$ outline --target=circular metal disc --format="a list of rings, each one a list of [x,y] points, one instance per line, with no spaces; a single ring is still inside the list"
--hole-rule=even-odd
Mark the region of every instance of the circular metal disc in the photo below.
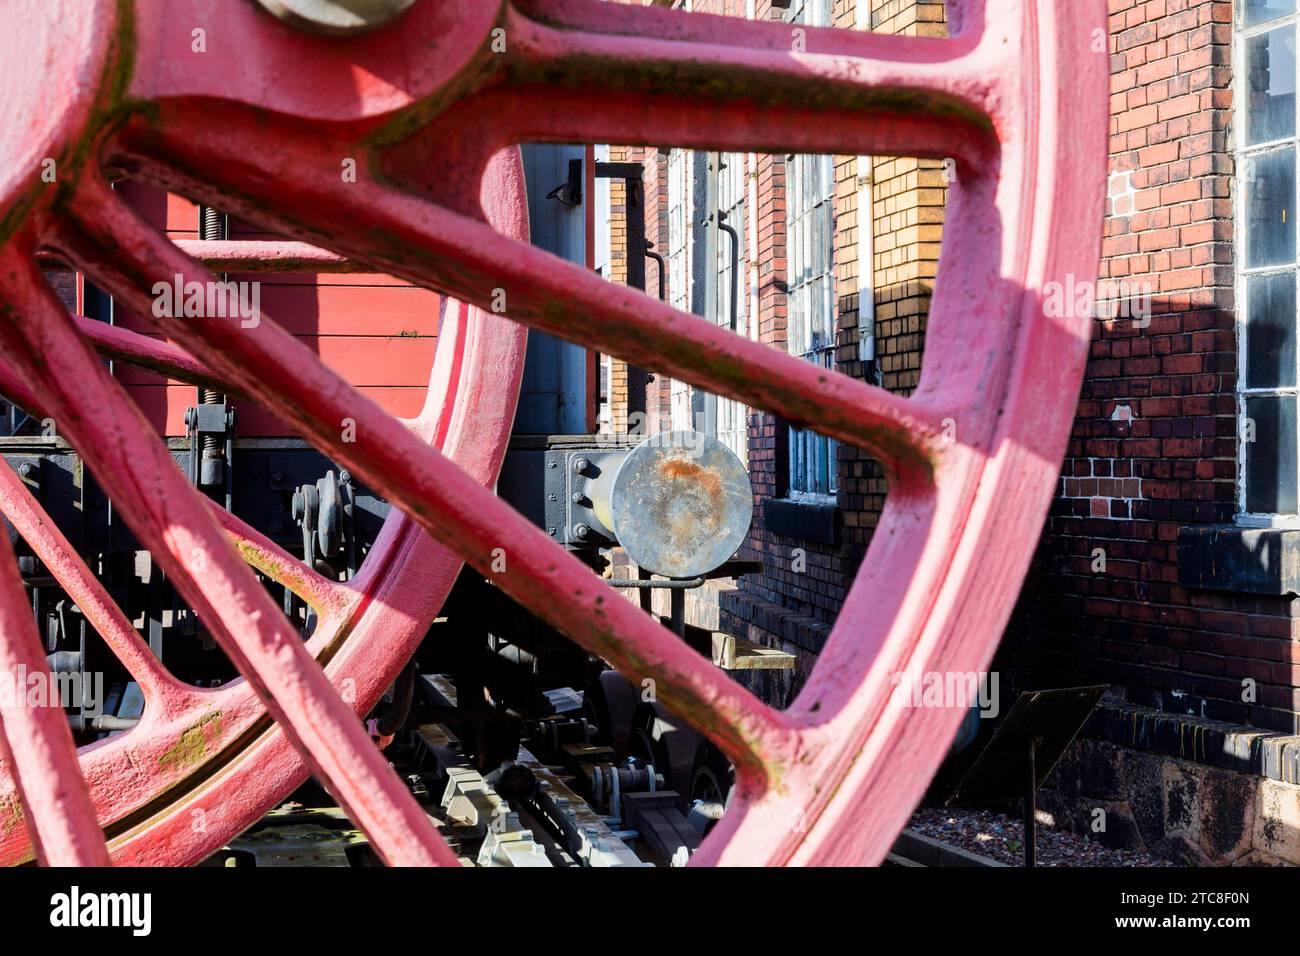
[[[340,36],[360,34],[388,24],[413,4],[416,0],[256,0],[262,7],[291,26],[308,32]]]
[[[654,436],[633,449],[617,473],[610,499],[615,536],[638,566],[668,577],[687,578],[701,575],[731,558],[747,536],[753,514],[753,493],[744,465],[726,445],[714,438],[691,431],[673,431]]]

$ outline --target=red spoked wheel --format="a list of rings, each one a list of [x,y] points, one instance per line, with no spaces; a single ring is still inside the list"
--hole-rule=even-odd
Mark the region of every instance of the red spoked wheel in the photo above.
[[[47,862],[100,862],[108,849],[116,862],[194,862],[246,826],[311,769],[391,863],[451,863],[450,853],[356,721],[395,675],[462,558],[555,628],[636,680],[653,679],[661,702],[709,736],[737,767],[736,796],[694,862],[746,864],[876,863],[924,790],[964,710],[913,708],[890,690],[898,676],[986,668],[1019,588],[1059,468],[1089,341],[1089,315],[1046,316],[1044,286],[1096,276],[1106,161],[1105,6],[1098,0],[953,2],[951,40],[883,37],[578,0],[416,1],[397,21],[360,36],[321,38],[282,24],[251,2],[26,2],[0,41],[9,87],[0,115],[23,139],[5,144],[0,176],[0,391],[53,417],[247,680],[207,694],[170,680],[38,513],[8,479],[0,506],[54,570],[66,565],[64,584],[147,691],[145,722],[76,755],[61,715],[5,709],[6,758],[35,848]],[[503,318],[474,310],[439,354],[437,413],[413,429],[392,418],[337,377],[271,320],[157,317],[157,329],[175,344],[157,348],[68,317],[41,280],[33,256],[52,248],[133,310],[151,316],[153,283],[212,278],[197,260],[143,224],[106,186],[104,169],[119,169],[358,262],[626,359],[865,448],[887,468],[891,492],[867,557],[811,678],[790,711],[770,710],[599,580],[489,491],[508,429],[522,338]],[[525,245],[509,185],[519,172],[505,148],[526,141],[649,143],[698,148],[953,157],[957,164],[920,388],[907,400],[745,339]],[[195,495],[119,387],[102,370],[91,347],[258,400],[400,507],[356,588],[324,582]],[[40,666],[40,650],[10,559],[0,583],[3,664]],[[316,602],[327,625],[304,646],[243,560]],[[21,860],[30,846],[14,825],[0,832],[5,860]],[[406,622],[389,648],[390,621]]]

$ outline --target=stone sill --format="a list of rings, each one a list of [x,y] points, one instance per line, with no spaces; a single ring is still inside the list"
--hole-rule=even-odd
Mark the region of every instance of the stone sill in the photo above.
[[[721,611],[732,616],[749,628],[754,628],[779,640],[809,653],[819,654],[830,634],[830,625],[798,612],[764,600],[746,591],[735,589],[719,593]],[[742,635],[753,639],[754,635],[747,632]]]
[[[1251,528],[1228,524],[1187,526],[1180,528],[1177,543],[1178,580],[1183,587],[1274,595],[1300,595],[1300,530],[1275,528]]]
[[[838,507],[834,503],[794,498],[774,498],[764,501],[763,516],[764,531],[815,543],[834,545],[839,543],[840,516]]]
[[[1174,714],[1111,699],[1103,699],[1084,726],[1083,735],[1133,749],[1176,757],[1190,761],[1265,777],[1287,784],[1300,784],[1300,737],[1257,728],[1187,715]]]

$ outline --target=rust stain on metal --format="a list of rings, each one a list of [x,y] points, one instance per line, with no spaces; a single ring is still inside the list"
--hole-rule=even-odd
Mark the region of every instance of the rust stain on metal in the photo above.
[[[0,835],[7,836],[17,827],[21,827],[23,820],[23,811],[21,803],[17,797],[11,796],[0,799]]]
[[[686,479],[694,481],[707,493],[712,501],[716,503],[722,493],[722,478],[716,469],[711,468],[707,469],[692,461],[681,459],[668,458],[661,461],[658,468],[663,477],[671,479]]]
[[[205,716],[181,734],[177,742],[160,756],[158,762],[160,766],[180,768],[187,767],[201,760],[207,752],[210,740],[214,744],[221,738],[221,712],[217,711]]]

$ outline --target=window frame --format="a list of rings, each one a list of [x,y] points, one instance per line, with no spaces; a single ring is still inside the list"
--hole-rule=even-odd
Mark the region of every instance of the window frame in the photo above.
[[[1247,398],[1288,396],[1296,401],[1296,431],[1297,473],[1300,469],[1300,223],[1292,226],[1297,229],[1295,259],[1287,264],[1247,267],[1246,254],[1248,248],[1247,163],[1256,157],[1291,149],[1296,168],[1293,185],[1293,213],[1300,209],[1300,2],[1292,13],[1246,27],[1246,4],[1241,0],[1234,5],[1233,32],[1233,86],[1239,95],[1234,97],[1233,194],[1234,297],[1236,306],[1234,329],[1237,355],[1234,400],[1237,445],[1235,458],[1237,470],[1233,521],[1241,527],[1300,529],[1300,500],[1297,501],[1297,513],[1247,511],[1247,475],[1246,458],[1248,442],[1243,440]],[[1246,145],[1249,104],[1245,99],[1248,69],[1247,48],[1250,40],[1290,25],[1296,34],[1296,85],[1294,126],[1291,136]],[[1291,386],[1247,387],[1248,355],[1248,332],[1250,319],[1249,284],[1250,279],[1290,273],[1296,285],[1297,314],[1291,328],[1297,339],[1295,348],[1297,368]],[[1300,496],[1300,472],[1296,477],[1298,500]]]
[[[786,154],[784,187],[786,240],[786,281],[787,351],[830,370],[834,370],[838,333],[838,304],[836,296],[835,207],[837,182],[834,156],[819,154]],[[790,425],[788,429],[785,497],[795,500],[805,500],[821,504],[838,501],[838,443],[826,436]],[[826,209],[825,268],[805,281],[795,281],[796,249],[798,230],[815,223],[818,208],[824,205]],[[796,295],[817,283],[823,281],[828,310],[828,341],[818,345],[813,330],[814,315],[810,306],[801,326],[796,325]],[[822,197],[796,214],[795,197],[804,198],[795,188],[796,164],[814,160],[826,165],[826,189]],[[787,22],[816,28],[834,26],[834,0],[795,0],[786,16]],[[808,347],[796,340],[796,335],[806,340]],[[809,231],[809,245],[815,244]]]
[[[714,152],[717,211],[727,215],[727,225],[733,229],[738,239],[736,262],[735,288],[737,327],[731,331],[745,338],[751,338],[750,304],[748,300],[748,273],[747,264],[750,253],[747,232],[749,209],[749,153],[720,151]],[[749,408],[746,403],[718,395],[716,403],[715,436],[730,448],[748,468],[748,428]],[[714,266],[716,275],[715,292],[711,306],[716,324],[725,328],[729,326],[730,284],[732,253],[730,246],[732,239],[717,228],[718,239]]]
[[[667,300],[669,305],[687,314],[692,313],[692,257],[694,202],[693,151],[674,146],[669,152],[666,167],[668,183],[668,247],[664,253],[669,275]],[[694,430],[691,385],[674,377],[670,379],[670,422],[672,430]]]

